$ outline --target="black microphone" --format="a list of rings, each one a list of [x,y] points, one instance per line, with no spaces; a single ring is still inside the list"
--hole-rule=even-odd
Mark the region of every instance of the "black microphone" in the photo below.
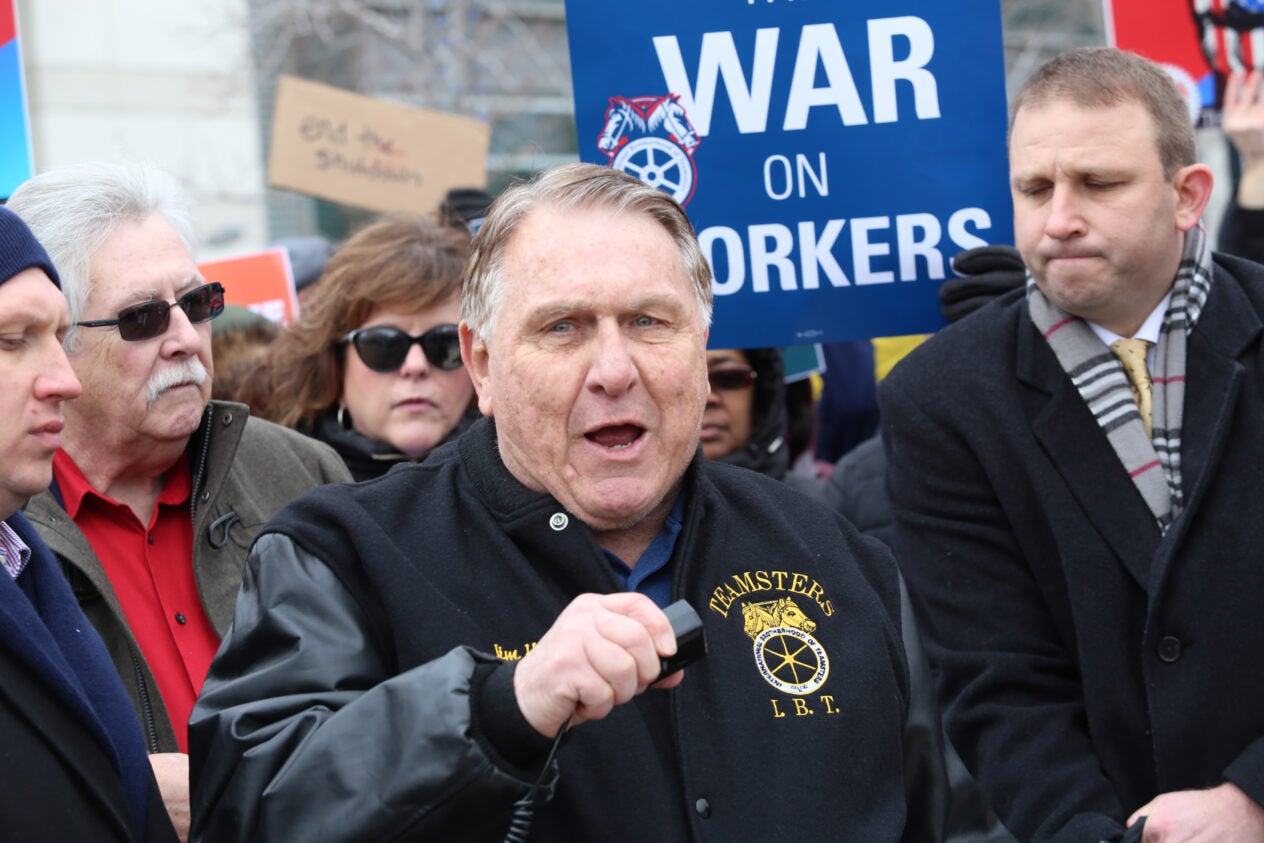
[[[671,624],[677,643],[676,655],[662,659],[659,680],[705,657],[707,650],[704,626],[702,620],[690,604],[684,600],[678,600],[662,610]]]

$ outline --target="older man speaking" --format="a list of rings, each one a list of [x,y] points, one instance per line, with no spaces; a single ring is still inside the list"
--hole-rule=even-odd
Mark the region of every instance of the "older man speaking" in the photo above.
[[[217,657],[190,723],[195,840],[498,839],[530,833],[535,840],[772,838],[898,840],[905,824],[900,742],[908,687],[899,634],[897,576],[890,557],[836,516],[755,472],[706,462],[697,446],[707,387],[705,348],[710,313],[710,275],[686,216],[667,195],[608,168],[572,164],[505,192],[480,230],[462,301],[462,351],[486,418],[427,461],[355,487],[331,487],[302,498],[271,523],[252,551],[232,633]],[[660,682],[660,658],[677,650],[663,606],[683,597],[702,613],[711,651],[702,661]],[[555,753],[555,737],[582,723]]]

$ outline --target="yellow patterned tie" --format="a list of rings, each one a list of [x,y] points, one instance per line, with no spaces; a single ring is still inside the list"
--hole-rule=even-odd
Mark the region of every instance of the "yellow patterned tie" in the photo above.
[[[1119,359],[1129,379],[1135,400],[1148,437],[1151,436],[1152,380],[1147,363],[1148,350],[1154,344],[1146,340],[1134,338],[1118,340],[1111,344],[1111,349]]]

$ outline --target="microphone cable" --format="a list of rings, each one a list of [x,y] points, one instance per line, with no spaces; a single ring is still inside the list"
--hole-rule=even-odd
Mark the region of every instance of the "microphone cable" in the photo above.
[[[521,798],[515,802],[510,824],[503,843],[527,843],[533,822],[536,808],[541,806],[545,803],[537,803],[537,798],[544,787],[544,783],[563,739],[568,732],[567,724],[563,724],[553,742],[540,775],[529,791]]]

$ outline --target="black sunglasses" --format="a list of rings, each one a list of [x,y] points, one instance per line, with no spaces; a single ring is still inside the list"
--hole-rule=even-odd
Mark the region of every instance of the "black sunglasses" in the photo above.
[[[727,391],[743,389],[751,385],[757,377],[757,373],[749,366],[733,366],[709,371],[708,378],[711,388],[718,391]]]
[[[436,326],[417,336],[412,336],[397,328],[389,326],[376,326],[354,330],[342,338],[341,343],[352,343],[363,363],[370,369],[380,372],[394,372],[403,365],[413,344],[419,344],[428,362],[439,369],[448,371],[457,369],[462,365],[458,325],[449,323]]]
[[[121,338],[126,341],[141,341],[159,336],[168,330],[172,304],[164,300],[156,300],[129,306],[119,311],[117,318],[75,322],[78,327],[118,327]],[[224,311],[224,287],[216,281],[195,288],[178,297],[174,304],[183,310],[191,323],[197,324],[214,319]]]

